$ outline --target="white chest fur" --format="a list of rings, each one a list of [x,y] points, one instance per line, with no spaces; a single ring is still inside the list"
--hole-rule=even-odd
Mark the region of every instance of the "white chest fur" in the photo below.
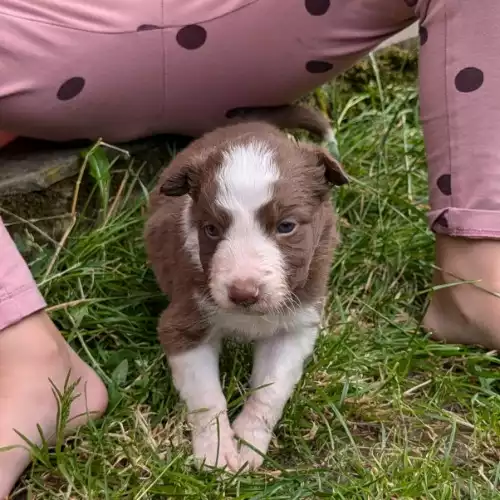
[[[236,311],[223,311],[219,309],[214,309],[207,311],[209,315],[209,321],[211,328],[211,336],[232,337],[237,340],[246,341],[256,340],[270,337],[279,332],[309,330],[319,326],[320,316],[316,308],[312,306],[299,308],[294,312],[287,314],[275,314],[257,315]]]

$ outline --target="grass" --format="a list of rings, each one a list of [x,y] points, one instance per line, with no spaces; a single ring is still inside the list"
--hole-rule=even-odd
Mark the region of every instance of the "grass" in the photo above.
[[[195,472],[192,463],[184,411],[173,388],[155,330],[158,314],[165,305],[145,260],[142,235],[146,190],[134,165],[115,164],[111,170],[102,155],[93,155],[91,166],[96,187],[93,197],[104,209],[96,219],[88,209],[75,217],[57,255],[53,243],[39,244],[32,239],[23,248],[51,308],[51,314],[70,343],[102,376],[110,391],[110,407],[104,418],[82,430],[63,447],[37,450],[37,458],[18,486],[39,499],[150,499],[183,497],[201,499],[430,499],[443,500],[500,498],[500,410],[498,358],[478,349],[433,343],[418,328],[429,290],[433,258],[433,239],[425,224],[427,194],[424,149],[418,118],[418,99],[415,85],[376,71],[374,59],[365,84],[356,93],[341,83],[325,86],[309,97],[334,116],[342,158],[354,182],[335,194],[343,242],[333,262],[325,328],[307,370],[281,420],[263,471],[228,478],[218,473]],[[224,383],[233,416],[240,407],[250,364],[249,348],[227,349],[223,358]]]

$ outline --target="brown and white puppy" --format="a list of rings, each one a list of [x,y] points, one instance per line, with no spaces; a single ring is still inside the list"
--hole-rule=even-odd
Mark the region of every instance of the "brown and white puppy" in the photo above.
[[[195,141],[178,155],[162,174],[150,198],[150,214],[145,233],[148,255],[159,285],[171,302],[160,318],[158,332],[170,365],[175,385],[188,408],[195,457],[208,465],[227,466],[234,471],[245,465],[256,469],[262,462],[262,456],[243,444],[238,452],[235,436],[250,443],[264,454],[285,405],[302,374],[304,361],[311,354],[316,339],[332,254],[336,241],[335,219],[330,198],[330,186],[345,184],[347,179],[340,165],[325,149],[311,144],[294,142],[272,124],[261,122],[247,122],[218,129]],[[251,382],[252,392],[232,426],[227,417],[227,405],[219,379],[219,350],[222,339],[229,336],[256,343]],[[297,126],[297,116],[290,107],[291,114],[286,121],[281,113],[275,121],[280,126]],[[264,118],[273,121],[272,112]]]

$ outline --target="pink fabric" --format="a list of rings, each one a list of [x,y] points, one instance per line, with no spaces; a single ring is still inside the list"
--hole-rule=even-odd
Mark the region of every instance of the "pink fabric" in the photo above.
[[[60,141],[81,138],[123,141],[164,132],[197,135],[229,122],[235,108],[288,104],[346,69],[382,41],[419,19],[420,23],[420,86],[421,112],[429,167],[430,223],[432,230],[454,236],[500,238],[500,103],[499,99],[500,3],[494,0],[417,0],[147,0],[1,0],[0,13],[0,129],[19,135]],[[26,268],[3,231],[4,247],[0,264],[0,290],[4,290],[0,326],[41,305]]]
[[[0,331],[29,315],[44,308],[46,304],[39,291],[27,265],[18,251],[5,226],[0,217]]]
[[[130,0],[1,0],[0,8],[0,128],[23,136],[56,140],[101,137],[110,142],[124,141],[157,133],[200,134],[227,122],[226,113],[237,107],[278,105],[289,103],[347,68],[381,41],[410,24],[417,16],[403,0],[150,0],[142,2]]]
[[[162,132],[197,135],[228,122],[235,108],[287,104],[340,73],[388,37],[419,19],[421,39],[420,66],[421,112],[428,158],[431,213],[428,220],[433,231],[454,235],[497,238],[500,231],[500,150],[498,146],[500,106],[497,96],[500,82],[500,67],[497,62],[500,45],[500,5],[497,0],[481,0],[480,10],[474,1],[452,0],[150,0],[143,2],[134,0],[1,0],[0,13],[0,128],[19,135],[56,140],[84,138],[123,141]]]

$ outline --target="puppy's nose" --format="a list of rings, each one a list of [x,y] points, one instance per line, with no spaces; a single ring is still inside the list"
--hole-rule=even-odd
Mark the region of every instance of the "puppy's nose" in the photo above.
[[[259,296],[259,289],[258,285],[255,281],[251,280],[235,280],[230,286],[228,290],[228,295],[230,300],[237,305],[248,306],[255,304],[258,300]]]

